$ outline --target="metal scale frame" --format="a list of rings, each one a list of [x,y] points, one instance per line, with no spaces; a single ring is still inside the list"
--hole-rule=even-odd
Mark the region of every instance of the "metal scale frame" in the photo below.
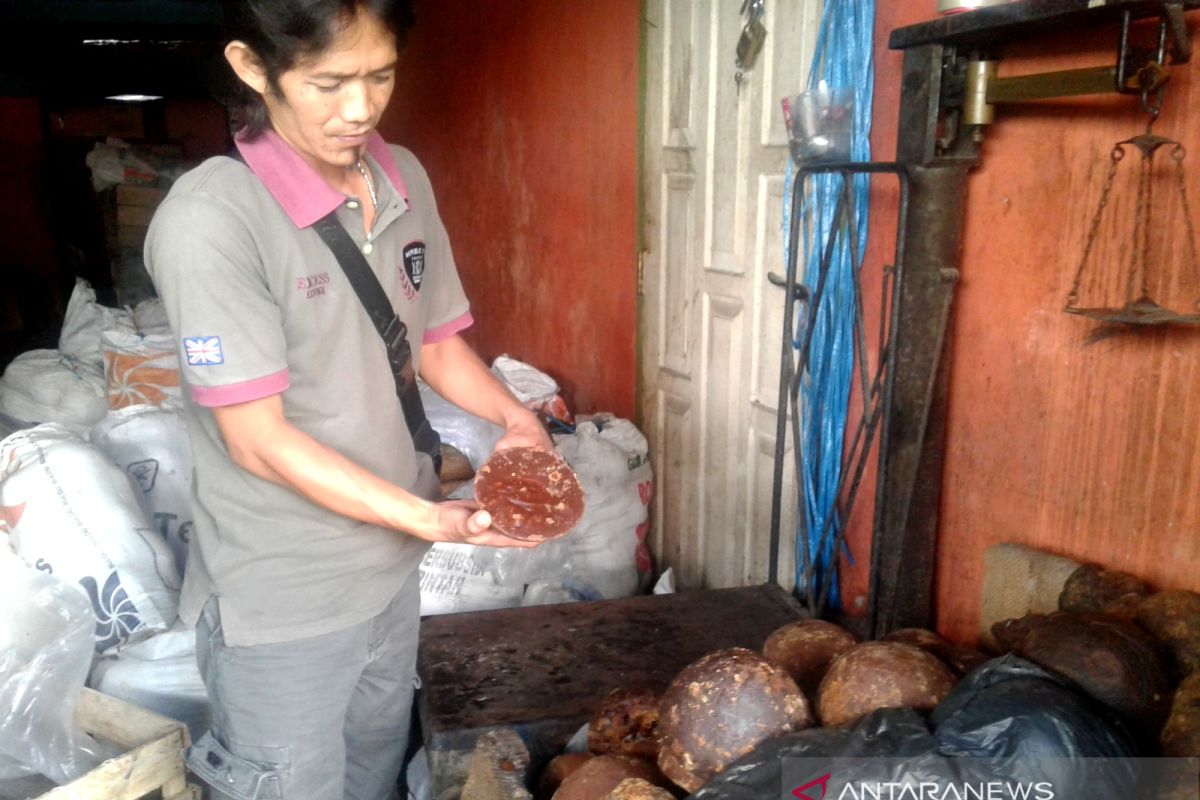
[[[873,637],[903,627],[928,627],[932,624],[935,544],[943,469],[947,389],[944,352],[963,232],[967,175],[980,161],[980,144],[999,104],[1086,94],[1137,94],[1150,101],[1169,76],[1171,67],[1189,61],[1191,50],[1184,14],[1200,8],[1200,0],[1020,0],[894,30],[888,47],[904,52],[896,166],[906,176],[908,197],[898,231],[896,301],[889,346],[889,380],[880,446],[866,635]],[[1068,36],[1074,31],[1103,25],[1118,32],[1115,63],[1099,67],[997,79],[996,56],[1005,44],[1035,37]],[[1136,46],[1134,22],[1158,19],[1158,38],[1148,46]]]

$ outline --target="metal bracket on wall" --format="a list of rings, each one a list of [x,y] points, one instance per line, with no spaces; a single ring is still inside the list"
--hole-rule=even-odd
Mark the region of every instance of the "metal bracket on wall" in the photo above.
[[[967,63],[967,85],[963,121],[967,125],[987,125],[994,121],[994,105],[1063,97],[1112,93],[1140,95],[1149,102],[1149,96],[1160,91],[1170,77],[1169,65],[1180,65],[1190,61],[1192,49],[1183,15],[1183,5],[1178,2],[1163,2],[1156,44],[1153,48],[1133,46],[1132,40],[1133,15],[1128,9],[1123,13],[1115,65],[997,78],[997,60],[973,59]]]

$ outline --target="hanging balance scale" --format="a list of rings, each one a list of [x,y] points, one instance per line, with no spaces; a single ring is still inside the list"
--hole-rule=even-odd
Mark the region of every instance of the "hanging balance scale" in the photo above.
[[[1085,247],[1064,310],[1111,325],[1159,326],[1200,324],[1200,261],[1197,257],[1194,223],[1188,202],[1185,169],[1186,150],[1180,143],[1150,132],[1161,106],[1161,86],[1153,102],[1149,92],[1143,92],[1143,105],[1152,117],[1145,133],[1117,143],[1110,152],[1110,161],[1098,207],[1089,227]],[[1130,156],[1136,154],[1136,195],[1132,218],[1114,202],[1114,188],[1123,164],[1133,160]],[[1179,296],[1192,297],[1190,307],[1173,311],[1163,293]],[[1107,243],[1108,259],[1099,252],[1101,241]],[[1100,237],[1102,227],[1109,235]],[[1178,238],[1185,238],[1180,248]]]

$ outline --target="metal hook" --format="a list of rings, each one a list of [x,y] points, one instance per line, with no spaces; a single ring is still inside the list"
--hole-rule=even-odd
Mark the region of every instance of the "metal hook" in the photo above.
[[[1152,62],[1139,70],[1137,78],[1141,88],[1140,97],[1142,107],[1151,116],[1151,125],[1156,120],[1161,111],[1165,86],[1171,75],[1160,62]]]
[[[739,14],[745,16],[749,10],[749,17],[748,22],[752,22],[761,18],[764,13],[764,0],[743,0]]]
[[[1140,99],[1142,107],[1151,116],[1151,125],[1158,117],[1161,110],[1163,99],[1163,91],[1161,88],[1153,92],[1153,101],[1150,100],[1151,92],[1149,89],[1143,89],[1141,93]]]

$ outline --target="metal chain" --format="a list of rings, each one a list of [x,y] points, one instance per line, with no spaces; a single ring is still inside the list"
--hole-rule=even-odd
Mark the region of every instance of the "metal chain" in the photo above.
[[[1197,281],[1197,291],[1200,292],[1200,260],[1197,256],[1196,242],[1193,218],[1191,214],[1187,196],[1185,171],[1183,161],[1187,154],[1183,146],[1177,144],[1171,153],[1171,157],[1176,163],[1176,170],[1186,230],[1188,255],[1196,273]],[[1194,303],[1196,308],[1200,309],[1200,296]]]
[[[1114,183],[1118,165],[1125,155],[1122,144],[1117,144],[1110,153],[1111,163],[1102,192],[1099,206],[1090,226],[1083,255],[1078,266],[1068,298],[1068,308],[1074,308],[1078,300],[1078,293],[1084,269],[1094,245],[1095,239]]]
[[[1132,304],[1135,300],[1133,294],[1134,286],[1140,271],[1141,277],[1141,293],[1138,299],[1145,298],[1148,294],[1147,288],[1150,241],[1148,212],[1153,206],[1152,194],[1153,190],[1152,174],[1154,149],[1143,153],[1139,167],[1138,188],[1135,215],[1134,246],[1134,254],[1131,259],[1127,284],[1126,297],[1127,303]]]
[[[1154,146],[1148,150],[1143,149],[1139,170],[1137,205],[1135,213],[1134,254],[1130,262],[1126,293],[1127,304],[1134,303],[1133,289],[1140,271],[1141,277],[1140,299],[1147,298],[1149,294],[1147,285],[1150,243],[1150,222],[1148,216],[1153,205],[1153,158],[1158,146]],[[1149,115],[1145,135],[1149,136],[1161,112],[1165,88],[1161,85],[1155,86],[1155,76],[1153,70],[1148,67],[1139,71],[1139,81],[1141,85],[1140,100],[1143,110]]]

